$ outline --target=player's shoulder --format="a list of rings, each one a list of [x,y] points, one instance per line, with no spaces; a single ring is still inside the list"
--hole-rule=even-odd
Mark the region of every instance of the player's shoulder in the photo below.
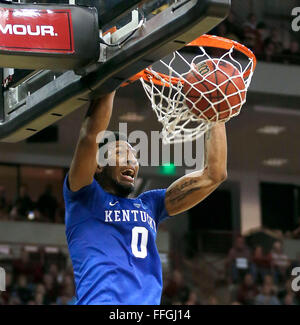
[[[155,217],[155,222],[156,220],[157,224],[169,216],[166,210],[165,205],[165,198],[167,189],[166,188],[164,189],[156,189],[147,191],[141,194],[139,197],[143,204],[149,208],[153,213]]]
[[[149,190],[142,193],[138,196],[138,200],[139,198],[143,203],[148,204],[154,205],[159,204],[162,200],[163,202],[165,197],[166,191],[166,189],[152,189],[154,190]]]
[[[65,177],[63,189],[65,199],[66,198],[76,199],[81,198],[81,200],[92,198],[97,194],[101,194],[102,198],[107,193],[102,189],[100,185],[96,180],[94,177],[92,183],[83,187],[77,191],[75,191],[75,192],[70,189],[68,177],[68,172]]]

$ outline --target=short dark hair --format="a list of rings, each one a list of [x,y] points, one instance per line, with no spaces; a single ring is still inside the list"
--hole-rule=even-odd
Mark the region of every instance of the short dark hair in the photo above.
[[[106,131],[100,142],[98,146],[99,148],[99,149],[107,144],[111,142],[122,141],[127,141],[127,137],[125,134],[115,131]]]

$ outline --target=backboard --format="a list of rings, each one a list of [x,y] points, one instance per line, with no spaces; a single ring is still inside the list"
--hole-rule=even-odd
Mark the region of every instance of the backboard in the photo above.
[[[39,13],[46,10],[55,12],[68,11],[74,34],[74,49],[72,53],[41,53],[35,50],[35,53],[9,52],[10,58],[2,72],[3,90],[0,96],[0,141],[9,142],[18,142],[31,136],[77,109],[91,99],[116,89],[132,76],[210,30],[222,21],[227,16],[230,6],[230,0],[179,0],[143,1],[130,0],[126,1],[115,0],[105,1],[80,0],[72,5],[64,4],[31,4],[0,4],[0,9],[21,12],[30,10]],[[93,29],[96,23],[99,37],[92,33],[80,33],[81,27]],[[0,37],[3,30],[7,32],[0,40],[10,41],[10,29],[5,25],[0,30]],[[89,22],[80,20],[77,10],[85,14]],[[18,70],[13,70],[14,66],[8,67],[9,62],[18,62]],[[0,57],[7,57],[7,53],[0,48]],[[61,65],[61,60],[65,60],[66,70]],[[87,53],[83,50],[88,46],[92,49]],[[98,48],[92,47],[91,42],[98,44]]]

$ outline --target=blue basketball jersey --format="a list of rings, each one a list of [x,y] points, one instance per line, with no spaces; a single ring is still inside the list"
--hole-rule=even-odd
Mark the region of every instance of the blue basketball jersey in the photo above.
[[[130,305],[155,305],[160,304],[162,285],[162,272],[160,259],[155,242],[158,224],[168,216],[164,202],[166,189],[148,191],[133,199],[120,197],[105,192],[94,178],[93,183],[73,193],[68,187],[68,173],[64,182],[63,192],[65,203],[65,213],[66,233],[69,251],[73,265],[77,300],[77,305],[90,305],[94,304],[117,305],[123,304]]]

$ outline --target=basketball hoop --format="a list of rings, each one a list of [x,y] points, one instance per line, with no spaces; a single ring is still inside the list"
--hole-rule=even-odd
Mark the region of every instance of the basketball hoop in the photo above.
[[[191,46],[198,47],[199,54],[183,56],[182,52],[176,51],[168,58],[160,61],[153,66],[147,68],[133,77],[121,86],[125,86],[139,79],[141,82],[155,112],[159,122],[163,124],[162,134],[164,143],[178,143],[195,140],[206,132],[217,122],[226,122],[233,117],[239,114],[241,107],[246,103],[246,93],[249,87],[256,65],[256,58],[252,51],[243,45],[235,41],[216,36],[204,35],[186,45]],[[203,98],[209,103],[209,109],[214,111],[212,118],[197,109],[197,102],[190,100],[184,91],[184,85],[187,84],[190,88],[199,92],[195,83],[191,83],[186,77],[192,72],[195,66],[200,63],[208,60],[214,62],[214,69],[209,75],[213,73],[220,72],[224,73],[221,69],[221,65],[228,64],[237,72],[234,76],[225,73],[226,81],[232,83],[234,90],[229,94],[223,91],[220,84],[206,80],[206,76],[199,83],[204,80],[210,84],[210,90],[198,93]],[[222,95],[218,101],[212,101],[210,94],[215,91]],[[240,100],[238,106],[233,104],[229,97],[237,95]],[[238,77],[244,83],[243,90],[236,86],[236,81]],[[220,112],[218,108],[223,102],[226,103],[227,111]],[[162,69],[164,73],[157,71]],[[199,112],[195,115],[195,110]]]

